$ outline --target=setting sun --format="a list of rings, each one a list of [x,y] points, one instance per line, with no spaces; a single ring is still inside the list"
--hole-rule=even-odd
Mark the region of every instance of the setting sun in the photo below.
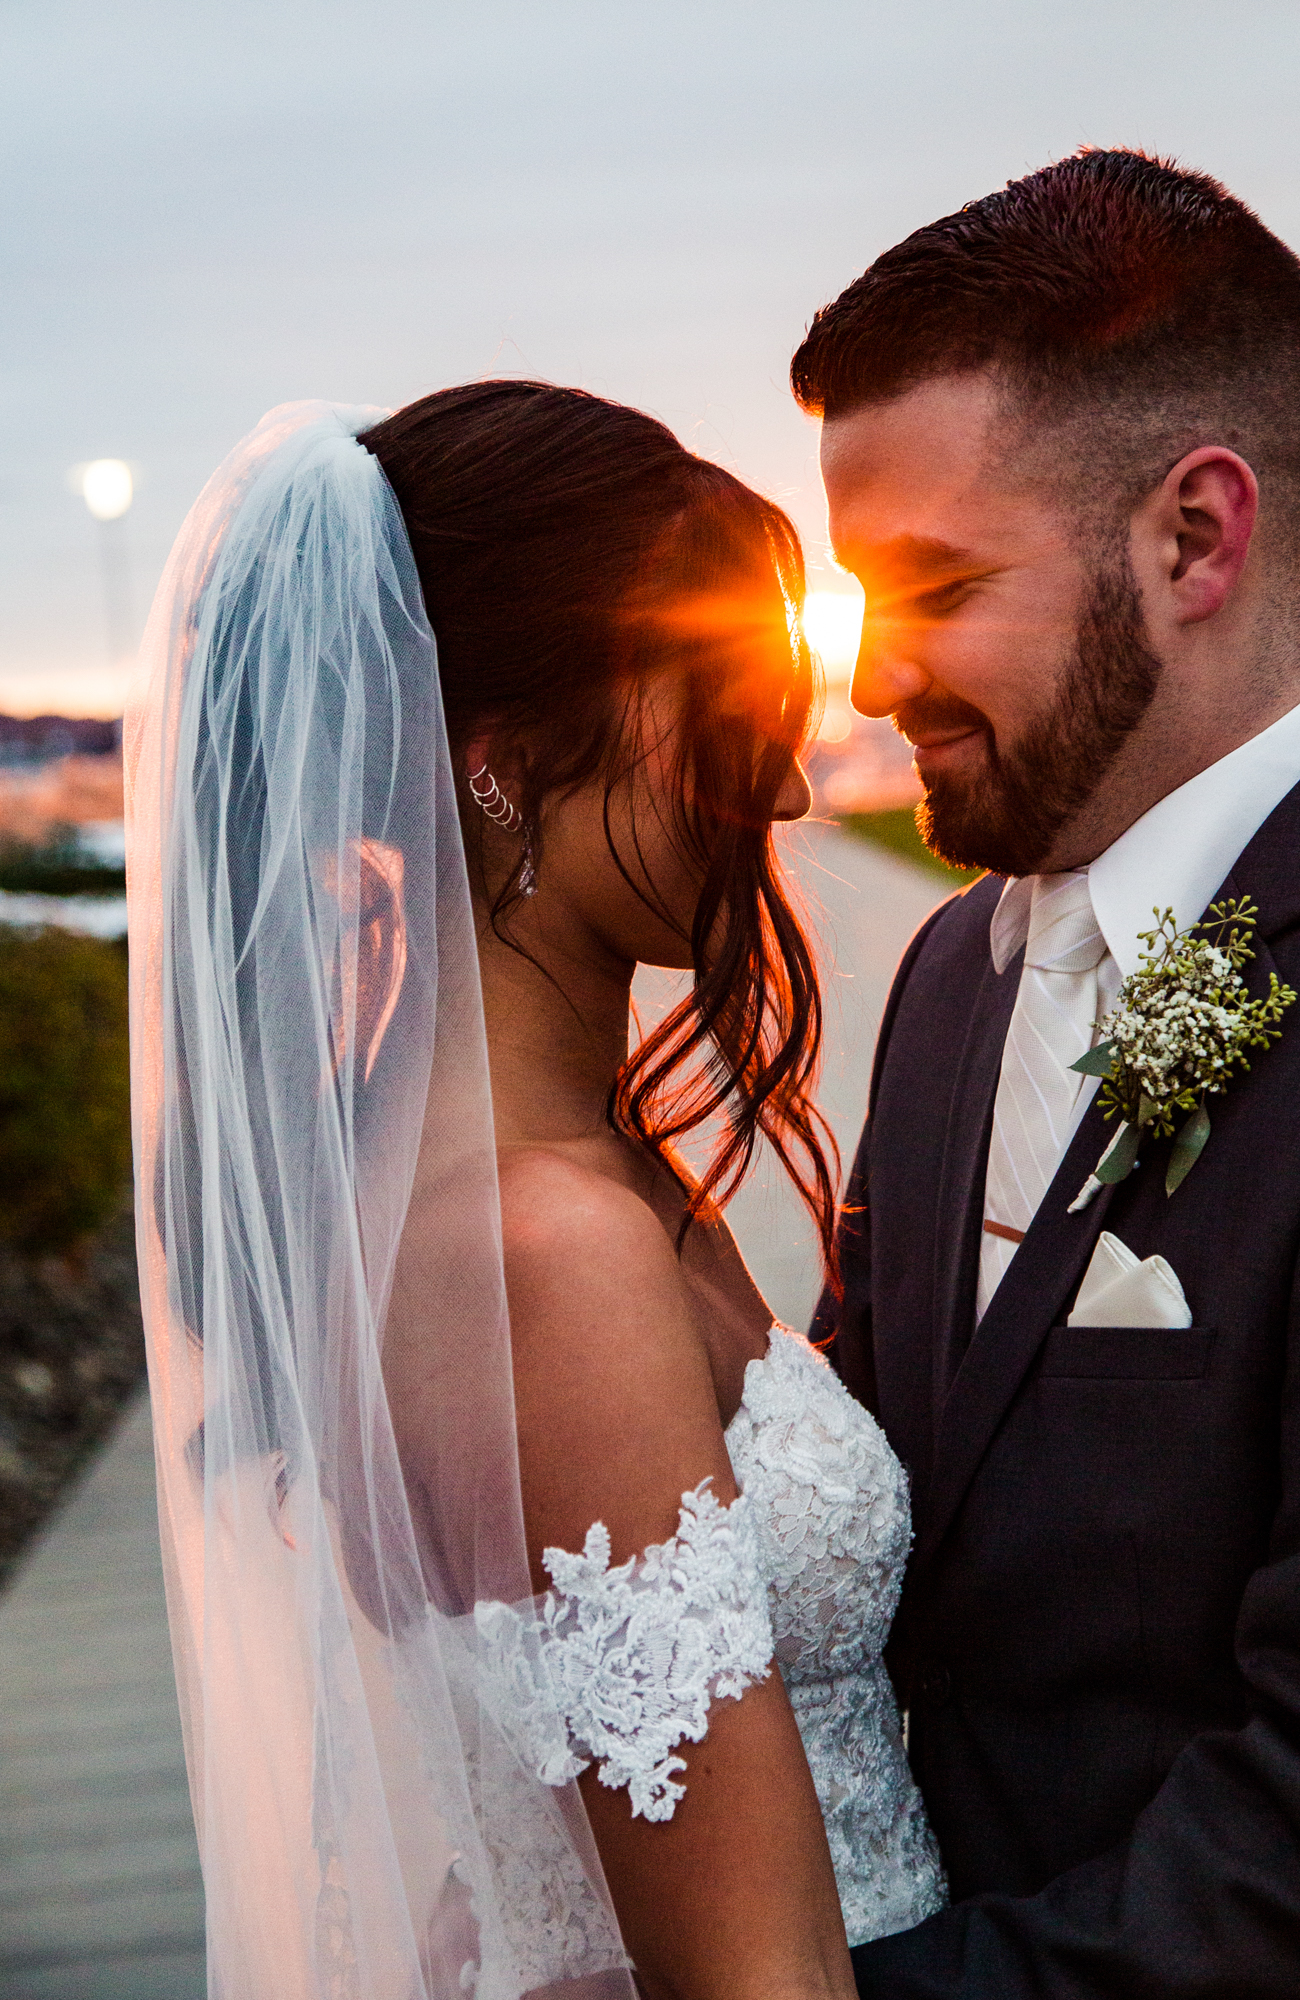
[[[840,743],[851,735],[853,716],[847,696],[860,641],[864,599],[860,590],[814,590],[809,592],[804,604],[803,625],[810,646],[821,660],[827,683],[827,699],[818,735],[823,742]]]
[[[804,604],[803,623],[809,645],[820,657],[830,686],[845,685],[850,681],[860,642],[864,600],[861,589],[849,590],[811,590]]]

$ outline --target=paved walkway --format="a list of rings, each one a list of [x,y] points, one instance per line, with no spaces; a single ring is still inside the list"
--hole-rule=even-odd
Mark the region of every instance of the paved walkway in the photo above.
[[[205,1992],[201,1883],[185,1778],[163,1600],[147,1401],[135,1404],[68,1504],[46,1531],[0,1604],[0,2000],[201,2000]],[[828,1044],[823,1100],[841,1145],[851,1151],[865,1104],[871,1049],[889,979],[910,933],[944,892],[942,880],[831,831],[815,828],[790,832],[811,913],[836,969],[828,981]],[[804,1324],[818,1289],[810,1230],[768,1162],[730,1212],[760,1283],[780,1317]]]
[[[202,1889],[182,1753],[158,1551],[152,1447],[147,1399],[136,1402],[68,1504],[45,1532],[0,1604],[0,1995],[5,2000],[200,2000],[205,1993]]]

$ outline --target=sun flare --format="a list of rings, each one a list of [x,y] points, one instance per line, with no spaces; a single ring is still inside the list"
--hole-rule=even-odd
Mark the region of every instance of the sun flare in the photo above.
[[[862,591],[811,590],[804,604],[803,624],[810,648],[820,656],[829,686],[847,685],[851,678],[860,643],[864,606]]]
[[[862,592],[815,590],[809,592],[804,604],[803,625],[809,645],[821,660],[827,683],[827,699],[818,735],[824,743],[841,743],[852,734],[853,716],[847,696],[860,642],[864,603]]]

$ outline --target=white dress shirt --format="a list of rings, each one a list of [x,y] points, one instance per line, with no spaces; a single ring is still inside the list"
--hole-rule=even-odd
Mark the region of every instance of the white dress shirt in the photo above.
[[[1098,968],[1099,1013],[1113,1006],[1123,979],[1136,972],[1144,949],[1139,937],[1158,923],[1154,910],[1172,909],[1179,930],[1200,919],[1239,855],[1276,806],[1300,780],[1300,704],[1270,726],[1160,800],[1093,862],[1087,871],[1094,912],[1108,949]],[[1010,879],[991,919],[990,944],[995,970],[1002,975],[1026,941],[1034,877]],[[1063,1136],[1062,1157],[1099,1084],[1095,1078],[1080,1093],[1072,1128]],[[1252,885],[1245,880],[1241,891],[1249,895]]]

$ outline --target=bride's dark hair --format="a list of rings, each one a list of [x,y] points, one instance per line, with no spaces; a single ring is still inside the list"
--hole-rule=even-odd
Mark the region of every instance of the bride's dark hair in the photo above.
[[[609,1095],[608,1120],[673,1166],[672,1142],[717,1117],[723,1128],[704,1172],[690,1192],[690,1214],[725,1202],[745,1173],[760,1134],[772,1145],[815,1220],[828,1269],[834,1270],[834,1143],[811,1100],[823,1025],[812,954],[781,881],[771,841],[772,810],[807,733],[819,686],[799,620],[805,587],[799,538],[785,514],[724,470],[688,452],[666,427],[645,414],[574,389],[510,379],[469,384],[424,397],[360,436],[385,471],[403,512],[438,649],[439,672],[454,762],[479,735],[504,732],[527,748],[518,806],[540,840],[542,798],[604,776],[609,846],[629,883],[633,879],[610,834],[609,798],[646,754],[643,697],[652,676],[677,667],[685,693],[674,780],[680,841],[703,874],[690,940],[696,973],[692,992],[628,1056]],[[520,891],[518,868],[491,912],[500,935]],[[754,652],[776,639],[777,672],[753,674]],[[745,703],[735,702],[738,670],[749,662]],[[465,830],[472,844],[482,827],[471,807]]]

